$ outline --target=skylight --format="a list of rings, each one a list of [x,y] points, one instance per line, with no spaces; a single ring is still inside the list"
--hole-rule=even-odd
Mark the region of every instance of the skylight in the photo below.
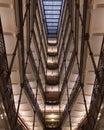
[[[42,0],[43,10],[44,14],[43,12],[44,15],[46,28],[47,29],[47,33],[48,37],[57,37],[58,32],[60,24],[61,15],[63,3],[63,0]]]

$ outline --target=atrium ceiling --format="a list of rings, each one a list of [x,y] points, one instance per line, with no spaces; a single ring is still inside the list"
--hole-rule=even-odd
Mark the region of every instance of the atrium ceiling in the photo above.
[[[47,32],[48,37],[57,37],[59,30],[61,18],[63,4],[64,2],[64,0],[41,0],[42,2],[43,12],[44,18],[44,22],[47,29],[46,28]]]
[[[0,129],[7,130],[45,130],[49,129],[60,130],[97,130],[104,129],[102,122],[104,121],[104,105],[103,101],[104,89],[104,22],[104,0],[0,0],[0,14],[1,18],[0,25]]]

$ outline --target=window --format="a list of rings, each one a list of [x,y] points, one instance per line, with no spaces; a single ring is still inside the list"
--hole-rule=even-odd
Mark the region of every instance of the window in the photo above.
[[[51,34],[53,37],[53,34],[55,38],[56,37],[59,29],[60,24],[58,23],[60,23],[62,8],[63,4],[63,0],[41,0],[41,1],[43,8],[43,14],[45,18],[45,22],[47,29],[46,27],[47,31],[47,36],[48,34],[51,38]]]

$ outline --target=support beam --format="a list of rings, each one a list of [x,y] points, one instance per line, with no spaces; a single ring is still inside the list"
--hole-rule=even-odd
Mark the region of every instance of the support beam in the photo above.
[[[75,61],[75,55],[76,57],[75,52],[75,48],[72,53],[72,55],[67,69],[63,83],[61,91],[59,98],[60,102],[63,95],[64,91],[66,87],[65,88],[65,84],[67,84],[68,80],[68,76],[70,75],[73,65]]]
[[[37,115],[43,126],[44,127],[45,127],[44,120],[42,113],[39,106],[37,102],[37,100],[33,92],[29,83],[28,79],[26,78],[24,86],[24,89],[31,103],[33,108]]]
[[[69,113],[69,111],[71,111],[73,105],[76,99],[81,87],[81,83],[83,83],[84,78],[83,74],[85,62],[84,59],[86,55],[86,51],[84,51],[86,47],[84,43],[85,43],[85,38],[84,40],[85,36],[85,33],[87,29],[86,28],[86,22],[85,22],[87,18],[86,19],[87,15],[86,17],[87,13],[87,9],[85,7],[87,6],[85,2],[84,4],[84,8],[83,10],[84,14],[83,19],[85,23],[84,24],[84,28],[82,28],[82,39],[81,44],[80,59],[80,67],[79,65],[80,69],[79,72],[79,76],[76,81],[71,93],[69,98],[68,99],[67,103],[61,118],[60,126],[62,126]],[[75,40],[74,37],[74,33],[73,35],[73,39],[74,43],[73,43],[75,46],[74,45],[75,49],[74,47],[73,61],[74,63],[74,58],[76,58],[76,54],[78,46],[77,48],[77,45],[78,37],[76,33],[79,31],[77,30],[75,30]],[[76,27],[79,23],[78,14],[78,11],[75,17],[75,25]],[[72,17],[71,15],[71,21],[72,31],[74,27],[73,23],[73,20],[74,16]],[[67,71],[67,75],[68,75],[71,70],[72,70],[71,67],[70,65],[70,67],[68,66],[69,67],[68,70],[70,70],[68,73]],[[65,90],[65,85],[61,88],[64,88]],[[71,14],[72,15],[74,15],[72,11]],[[65,77],[66,80],[68,76],[66,76]],[[72,64],[72,60],[71,62],[70,64]],[[64,82],[66,83],[67,80]],[[70,58],[72,59],[72,57]],[[62,96],[62,93],[61,94]]]
[[[43,65],[42,59],[40,53],[39,46],[38,48],[38,43],[36,39],[36,35],[34,29],[33,32],[33,41],[35,48],[36,46],[36,51],[41,63],[41,65],[44,77],[45,79],[45,69]]]
[[[32,66],[33,71],[35,75],[35,77],[36,77],[39,84],[39,88],[43,98],[43,99],[45,103],[45,97],[43,88],[40,78],[39,73],[37,69],[35,61],[31,50],[30,48],[29,56],[29,60]]]
[[[18,4],[18,10],[16,10],[20,12],[17,12],[19,19],[17,20],[19,25],[20,34],[20,38],[19,43],[20,41],[19,50],[19,58],[20,66],[20,70],[21,86],[22,84],[21,89],[21,91],[25,90],[27,96],[30,102],[31,105],[32,103],[33,110],[36,111],[37,115],[39,119],[43,125],[44,128],[44,123],[41,111],[40,110],[39,106],[30,85],[28,79],[26,79],[26,65],[24,59],[25,61],[24,53],[25,55],[24,48],[24,36],[23,32],[24,26],[24,22],[25,22],[23,18],[23,14],[22,14],[23,12],[22,7],[23,9],[22,0],[21,0],[17,2]],[[35,76],[39,82],[39,85],[40,91],[43,97],[43,100],[45,100],[42,84],[40,79],[38,70],[36,66],[34,58],[32,54],[32,51],[30,50],[31,38],[30,40],[31,36],[32,30],[34,26],[34,18],[33,20],[32,18],[33,21],[30,21],[30,15],[31,9],[29,8],[33,5],[30,5],[30,0],[27,0],[26,3],[27,4],[26,7],[26,15],[24,17],[26,18],[27,26],[27,52],[28,52],[26,56],[26,60],[29,59],[34,72]],[[18,106],[18,108],[17,115],[19,111],[19,107],[20,103]],[[36,9],[36,8],[35,4],[33,7]],[[21,93],[20,97],[22,95],[22,91]],[[20,100],[19,104],[20,102],[21,104],[21,98]],[[31,15],[33,15],[32,13]]]
[[[60,125],[61,126],[62,126],[66,118],[68,117],[69,111],[71,111],[73,105],[75,100],[76,100],[78,94],[80,89],[80,78],[78,77],[73,88],[69,98],[68,99],[66,106],[63,113],[62,114]]]
[[[16,114],[16,110],[15,107],[13,94],[11,81],[10,78],[9,76],[8,78],[8,74],[9,70],[7,60],[5,47],[4,42],[2,27],[1,22],[1,18],[0,20],[0,92],[3,100],[3,104],[6,112],[8,121],[11,129],[17,130],[21,130],[24,129],[24,125],[23,127],[22,124],[17,121],[15,125]]]
[[[100,79],[98,80],[96,76],[96,78],[94,87],[91,100],[91,103],[88,116],[86,119],[86,120],[83,121],[81,125],[80,123],[79,129],[80,128],[83,130],[90,130],[90,129],[94,130],[97,120],[98,115],[102,104],[103,103],[104,95],[104,39],[103,37],[102,47],[100,57],[98,68],[98,72],[99,72]],[[89,124],[90,121],[90,126]]]

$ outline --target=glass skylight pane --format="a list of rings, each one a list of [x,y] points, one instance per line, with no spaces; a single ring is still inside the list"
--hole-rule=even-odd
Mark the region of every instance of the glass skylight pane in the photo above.
[[[58,23],[47,23],[47,26],[58,26]]]
[[[59,15],[46,15],[46,19],[49,18],[59,18]]]
[[[43,10],[44,14],[43,12],[44,16],[46,25],[48,34],[48,36],[51,36],[52,33],[52,36],[57,36],[57,33],[59,29],[60,23],[59,25],[60,20],[61,16],[60,18],[62,8],[63,6],[63,1],[65,0],[41,0],[43,5]]]
[[[46,19],[46,22],[58,22],[60,20],[58,19]]]
[[[53,10],[51,9],[56,10],[60,10],[61,8],[61,6],[44,6],[44,9],[47,10]]]
[[[60,11],[55,11],[51,10],[53,11],[45,11],[45,14],[55,14],[59,15],[60,13]]]
[[[51,26],[53,27],[48,27],[48,30],[55,29],[57,29],[57,27],[55,27]]]
[[[57,33],[57,30],[48,30],[48,33]]]
[[[53,6],[57,5],[60,5],[61,7],[62,2],[60,1],[43,1],[43,4],[46,5],[55,5]]]

